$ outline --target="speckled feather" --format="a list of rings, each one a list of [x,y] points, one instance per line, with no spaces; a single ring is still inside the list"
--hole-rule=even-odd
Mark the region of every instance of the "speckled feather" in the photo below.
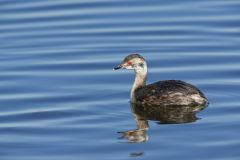
[[[167,80],[165,81],[161,81],[150,84],[136,89],[135,91],[135,95],[136,101],[138,104],[149,105],[164,105],[169,104],[167,105],[177,104],[181,105],[190,104],[194,105],[194,104],[198,105],[195,100],[190,96],[195,95],[199,95],[207,104],[207,100],[203,93],[198,89],[194,86],[185,82],[178,80]]]

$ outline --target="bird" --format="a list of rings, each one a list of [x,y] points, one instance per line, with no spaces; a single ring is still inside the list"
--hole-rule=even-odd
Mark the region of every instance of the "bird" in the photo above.
[[[130,70],[134,70],[135,74],[135,79],[131,91],[130,98],[130,102],[136,104],[140,105],[153,106],[174,106],[178,105],[183,106],[188,105],[186,106],[195,105],[207,105],[209,102],[205,95],[195,86],[186,82],[179,80],[166,80],[155,82],[151,84],[146,84],[148,71],[147,64],[146,60],[139,54],[131,54],[126,56],[121,63],[113,68],[113,70],[124,69]]]

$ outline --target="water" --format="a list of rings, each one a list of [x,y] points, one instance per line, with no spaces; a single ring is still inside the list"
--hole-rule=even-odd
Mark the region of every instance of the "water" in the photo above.
[[[240,126],[240,63],[240,1],[236,0],[168,1],[145,1],[73,0],[43,1],[15,0],[0,0],[0,7],[0,125],[0,160],[7,160],[40,160],[56,159],[61,160],[132,159],[187,159],[236,160],[240,158]],[[130,53],[139,53],[147,59],[149,68],[149,83],[160,80],[169,79],[180,79],[196,85],[204,92],[210,101],[210,105],[196,115],[195,119],[188,123],[174,124],[165,124],[153,119],[146,122],[150,127],[145,136],[146,142],[132,143],[119,132],[135,130],[137,126],[135,121],[136,115],[132,112],[129,100],[129,93],[134,77],[133,73],[126,71],[112,71],[112,68]]]

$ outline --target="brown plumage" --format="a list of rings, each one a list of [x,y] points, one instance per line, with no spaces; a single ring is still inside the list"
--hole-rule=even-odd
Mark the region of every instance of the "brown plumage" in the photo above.
[[[178,80],[171,80],[161,81],[146,85],[147,75],[147,64],[144,58],[137,54],[131,54],[124,58],[121,64],[115,67],[114,70],[122,68],[136,71],[135,72],[135,80],[131,92],[131,102],[137,104],[153,106],[165,105],[206,105],[208,102],[207,98],[204,95],[198,88],[188,83]]]
[[[178,80],[167,80],[165,81],[161,81],[157,82],[144,86],[140,87],[135,90],[135,95],[136,101],[138,104],[149,105],[177,105],[175,104],[184,105],[198,105],[199,103],[195,101],[193,94],[202,98],[202,104],[207,103],[207,100],[203,93],[197,88],[194,86],[185,82]]]

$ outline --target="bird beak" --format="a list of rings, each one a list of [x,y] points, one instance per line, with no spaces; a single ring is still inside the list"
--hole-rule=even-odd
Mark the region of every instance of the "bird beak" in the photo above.
[[[120,63],[120,65],[114,67],[113,70],[117,70],[122,68],[123,67]]]

